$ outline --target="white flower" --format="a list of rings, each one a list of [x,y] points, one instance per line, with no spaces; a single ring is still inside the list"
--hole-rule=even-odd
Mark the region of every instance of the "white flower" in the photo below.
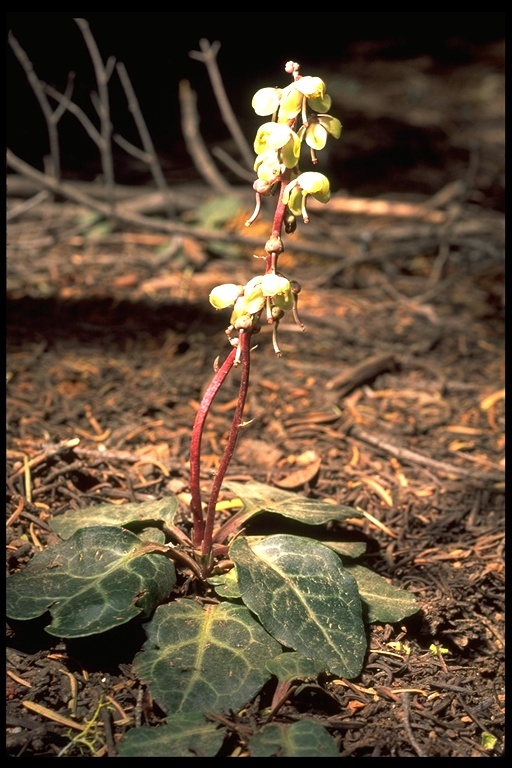
[[[222,309],[235,304],[236,301],[239,296],[243,295],[244,290],[244,286],[235,284],[223,284],[216,287],[210,292],[209,299],[210,302],[215,309]]]

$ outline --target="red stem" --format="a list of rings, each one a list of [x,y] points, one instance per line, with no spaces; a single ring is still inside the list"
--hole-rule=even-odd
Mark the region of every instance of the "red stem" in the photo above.
[[[279,239],[282,243],[281,236],[284,218],[286,211],[286,206],[283,202],[283,192],[290,179],[291,172],[287,168],[281,178],[281,180],[278,201],[277,200],[272,227],[271,239]],[[277,261],[279,254],[270,252],[266,256],[266,273],[268,273],[277,270]]]
[[[204,426],[211,405],[218,391],[232,367],[235,359],[236,348],[233,348],[222,365],[215,373],[203,397],[193,425],[190,448],[190,475],[191,509],[193,517],[193,547],[198,550],[204,537],[204,524],[200,486],[201,444]]]
[[[235,449],[248,389],[250,366],[250,352],[251,332],[239,331],[239,341],[240,349],[234,348],[230,353],[221,367],[217,370],[204,395],[196,416],[192,432],[190,451],[190,475],[191,507],[193,518],[193,545],[196,550],[200,549],[204,560],[210,560],[216,506],[222,483]],[[227,444],[217,473],[213,481],[206,513],[206,522],[204,522],[200,486],[201,443],[205,421],[214,398],[232,367],[238,351],[242,368],[239,395]],[[273,220],[271,237],[280,240],[286,208],[283,202],[283,193],[292,173],[287,168],[281,179],[280,191]],[[283,247],[279,251],[266,253],[266,274],[276,270],[278,257]],[[206,563],[206,573],[210,566]]]
[[[250,355],[251,333],[242,331],[239,335],[239,343],[241,347],[241,376],[238,399],[229,435],[223,456],[218,470],[212,484],[206,516],[202,547],[202,555],[206,557],[210,554],[212,546],[212,534],[215,517],[216,506],[222,483],[231,460],[235,449],[248,390],[250,367]]]

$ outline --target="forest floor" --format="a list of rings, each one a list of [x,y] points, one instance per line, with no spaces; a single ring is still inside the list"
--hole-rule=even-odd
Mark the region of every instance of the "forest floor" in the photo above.
[[[275,722],[292,722],[307,716],[325,725],[338,742],[340,757],[495,757],[504,754],[504,56],[501,43],[470,50],[462,65],[438,67],[427,59],[359,61],[344,69],[344,83],[360,83],[360,89],[339,87],[348,157],[344,187],[326,206],[312,208],[311,223],[287,238],[279,268],[302,285],[299,308],[306,332],[289,322],[280,326],[281,359],[275,356],[266,328],[258,336],[245,415],[252,422],[240,437],[228,477],[265,482],[303,494],[363,508],[376,521],[362,524],[371,567],[394,584],[415,594],[422,610],[399,625],[369,626],[367,661],[357,680],[328,678],[286,701],[275,715]],[[227,249],[193,237],[145,231],[136,226],[91,226],[84,208],[70,200],[44,201],[8,221],[7,305],[7,573],[22,569],[35,553],[57,541],[48,523],[55,516],[99,502],[121,503],[187,493],[190,430],[216,357],[227,354],[226,315],[208,306],[208,291],[222,282],[244,283],[262,268],[245,236],[268,238],[270,218],[266,214],[246,232],[242,222],[251,214],[249,197],[244,208],[222,218],[222,230],[234,236]],[[130,665],[144,638],[140,624],[103,638],[61,641],[43,631],[46,622],[7,622],[7,755],[56,757],[74,735],[56,716],[89,722],[101,698],[112,705],[93,750],[95,756],[115,756],[119,737],[136,723],[158,726],[163,716]],[[207,490],[221,453],[237,391],[236,374],[216,399],[205,433],[203,484]],[[213,193],[193,173],[170,186],[184,201],[175,217],[193,225]],[[233,737],[224,756],[244,756],[244,734],[259,727],[260,699],[241,713],[229,713]],[[22,178],[11,176],[7,209],[12,212],[26,196]],[[66,756],[91,756],[78,741]]]

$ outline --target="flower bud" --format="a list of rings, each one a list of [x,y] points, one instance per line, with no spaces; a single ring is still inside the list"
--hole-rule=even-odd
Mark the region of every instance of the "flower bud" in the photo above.
[[[277,151],[275,150],[271,150],[258,155],[254,164],[254,170],[258,173],[258,178],[271,184],[278,180],[281,175],[285,170],[285,166],[280,163]]]
[[[271,310],[271,316],[272,320],[277,321],[281,320],[284,316],[285,314],[284,310],[277,306],[273,306]]]
[[[285,215],[284,220],[285,230],[286,234],[291,234],[296,231],[296,218],[291,212],[287,211]]]
[[[253,182],[253,188],[258,194],[263,195],[267,195],[271,192],[274,185],[271,183],[262,179],[258,179]]]
[[[260,126],[257,132],[254,144],[254,151],[258,156],[270,150],[278,150],[285,146],[291,140],[297,139],[297,135],[288,125],[271,122],[267,122]]]
[[[236,318],[233,324],[234,329],[239,330],[250,330],[252,327],[252,315],[245,313]]]
[[[265,251],[270,254],[273,253],[279,255],[283,252],[284,249],[282,241],[280,237],[270,237],[265,246]]]

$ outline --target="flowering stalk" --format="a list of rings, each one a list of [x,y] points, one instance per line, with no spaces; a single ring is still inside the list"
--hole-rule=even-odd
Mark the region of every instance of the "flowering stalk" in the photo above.
[[[194,422],[192,433],[190,451],[190,477],[191,509],[193,516],[193,544],[195,549],[199,549],[204,535],[204,522],[200,486],[201,443],[204,426],[208,413],[214,398],[232,367],[235,356],[235,351],[233,348],[223,364],[216,372],[203,397]]]
[[[299,162],[303,143],[309,146],[313,165],[317,163],[316,152],[324,147],[329,135],[339,139],[342,123],[325,113],[332,105],[324,83],[319,77],[300,76],[298,63],[289,61],[284,69],[294,80],[285,88],[262,88],[254,95],[252,105],[258,115],[272,117],[258,129],[254,143],[256,157],[254,168],[257,178],[253,185],[256,197],[254,214],[245,223],[249,227],[257,218],[261,209],[261,197],[278,193],[271,234],[265,245],[265,274],[254,277],[245,285],[230,283],[218,286],[211,291],[209,301],[215,309],[233,308],[226,333],[233,348],[222,365],[216,372],[204,395],[193,426],[190,453],[190,484],[193,521],[193,545],[200,560],[205,577],[212,571],[212,544],[221,545],[219,530],[213,535],[216,506],[222,483],[235,449],[248,390],[252,336],[260,331],[262,322],[273,326],[272,342],[276,355],[281,356],[277,338],[277,328],[286,311],[291,310],[295,321],[304,331],[304,326],[298,317],[297,302],[301,287],[296,281],[290,281],[278,271],[278,257],[284,251],[282,233],[291,234],[296,230],[296,217],[300,216],[308,224],[307,200],[310,195],[325,204],[330,198],[330,183],[324,175],[313,171],[300,173]],[[225,450],[212,485],[204,519],[200,487],[201,441],[205,422],[214,398],[232,368],[241,364],[241,377],[237,403]]]
[[[221,486],[235,449],[239,431],[243,424],[242,417],[248,390],[250,367],[250,354],[251,332],[242,332],[240,336],[239,343],[241,347],[241,374],[238,399],[229,435],[221,462],[211,486],[204,530],[201,554],[206,561],[207,569],[211,564],[209,560],[212,544],[212,535],[215,518],[216,505]]]

